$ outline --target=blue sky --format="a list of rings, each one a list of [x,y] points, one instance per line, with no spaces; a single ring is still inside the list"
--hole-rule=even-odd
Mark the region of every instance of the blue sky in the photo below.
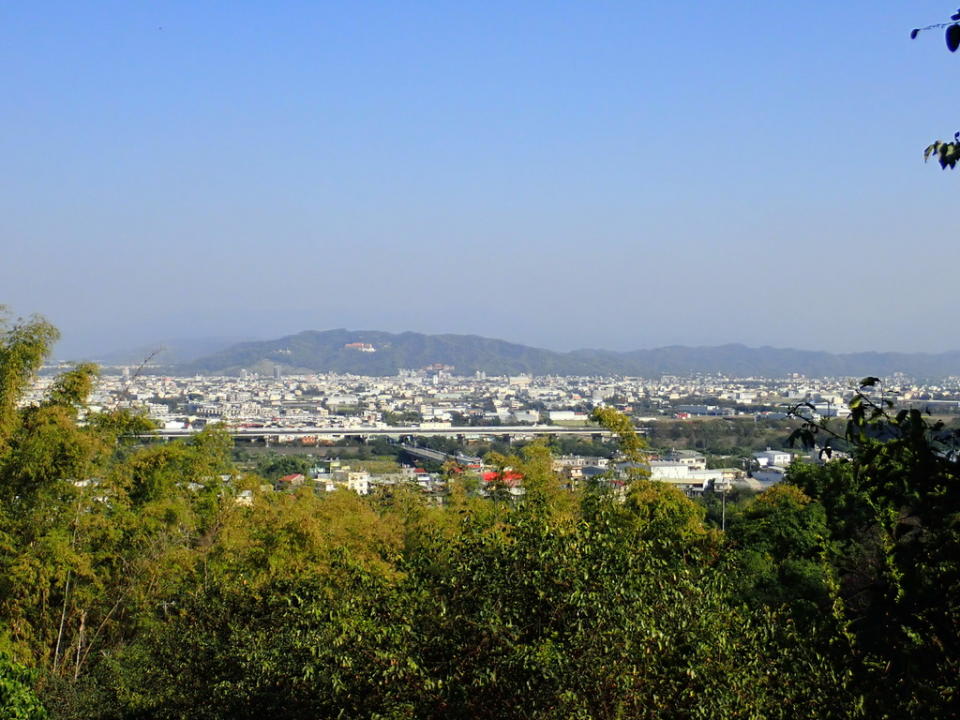
[[[953,335],[960,245],[951,217],[960,189],[960,176],[921,162],[923,146],[960,128],[955,88],[960,58],[947,53],[939,30],[909,41],[910,28],[946,19],[953,8],[940,2],[681,3],[667,2],[194,2],[9,2],[0,7],[0,144],[5,172],[0,175],[0,300],[18,313],[42,312],[64,331],[60,354],[110,350],[171,337],[272,337],[305,329],[349,328],[476,333],[558,349],[593,346],[614,349],[735,342],[833,350],[943,350],[960,348]]]

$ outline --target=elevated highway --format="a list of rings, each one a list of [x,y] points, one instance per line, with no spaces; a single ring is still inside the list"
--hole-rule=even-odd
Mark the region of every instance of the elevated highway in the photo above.
[[[441,464],[448,461],[452,461],[462,465],[480,464],[482,460],[478,457],[461,454],[453,455],[432,449],[419,447],[406,443],[401,443],[400,447],[409,454],[415,457],[432,461]]]
[[[355,437],[369,438],[382,437],[397,439],[405,437],[461,437],[468,438],[504,436],[516,437],[525,436],[556,435],[611,436],[610,431],[596,426],[576,427],[534,425],[530,426],[459,426],[442,428],[413,426],[393,427],[303,427],[295,428],[273,427],[227,427],[227,433],[236,438],[261,438],[284,437],[295,438],[312,437],[332,439]],[[189,437],[200,431],[189,427],[188,429],[158,429],[143,436],[167,438]]]

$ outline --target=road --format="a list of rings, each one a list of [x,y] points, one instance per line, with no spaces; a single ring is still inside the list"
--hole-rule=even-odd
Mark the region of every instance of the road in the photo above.
[[[611,436],[610,431],[597,427],[569,427],[536,425],[538,426],[461,426],[445,428],[422,428],[418,426],[388,427],[318,427],[284,428],[277,427],[245,428],[228,427],[227,431],[235,438],[282,437],[324,437],[334,439],[344,437],[381,437],[398,438],[410,436],[472,437],[481,436],[521,436],[556,435]],[[190,436],[200,431],[192,429],[163,429],[154,431],[145,436],[170,438]]]

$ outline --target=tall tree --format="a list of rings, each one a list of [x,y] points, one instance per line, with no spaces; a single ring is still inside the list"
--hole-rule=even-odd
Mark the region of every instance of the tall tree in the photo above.
[[[833,562],[839,571],[846,618],[857,642],[855,646],[872,713],[878,717],[910,716],[953,717],[959,702],[956,680],[960,666],[960,508],[960,432],[929,421],[917,410],[892,411],[892,402],[877,391],[878,378],[867,377],[849,403],[851,414],[842,438],[854,446],[851,461],[836,460],[818,468],[792,467],[787,479],[825,507],[829,530],[838,550]],[[827,456],[838,432],[806,419],[794,436],[809,447],[821,447]]]

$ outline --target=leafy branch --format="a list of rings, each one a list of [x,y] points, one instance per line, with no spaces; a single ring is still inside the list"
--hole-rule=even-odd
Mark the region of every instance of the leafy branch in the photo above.
[[[887,411],[893,409],[893,401],[881,397],[877,402],[867,394],[866,389],[881,385],[880,378],[869,376],[860,380],[858,388],[847,405],[851,411],[844,434],[840,434],[821,421],[815,419],[816,406],[808,402],[797,403],[788,410],[788,415],[801,421],[801,425],[792,432],[788,440],[790,445],[794,447],[798,443],[807,449],[817,449],[817,440],[821,433],[827,438],[820,447],[820,457],[831,458],[833,452],[832,441],[837,440],[858,444],[866,440],[867,436],[866,429],[868,425],[883,422],[893,423],[897,421]],[[809,408],[809,414],[804,408]]]
[[[925,163],[931,156],[936,156],[942,169],[950,168],[954,169],[960,157],[960,132],[956,132],[952,142],[936,141],[924,149],[924,159]]]
[[[960,470],[960,430],[946,428],[942,421],[928,422],[919,409],[902,409],[894,414],[894,402],[884,397],[881,390],[880,398],[871,397],[867,389],[882,386],[879,378],[867,377],[860,380],[858,388],[847,404],[850,414],[843,435],[814,418],[815,406],[806,402],[792,406],[787,414],[802,422],[791,434],[788,441],[792,447],[798,444],[807,449],[819,449],[821,459],[832,457],[834,441],[840,440],[870,455],[871,449],[890,445],[903,446],[911,455],[927,458],[932,464],[951,468],[952,473]]]
[[[942,169],[950,168],[954,169],[960,159],[960,132],[956,132],[952,142],[936,141],[925,148],[924,153],[925,162],[932,156],[936,156]],[[914,28],[910,34],[911,39],[916,39],[921,32],[936,29],[945,29],[945,40],[947,48],[951,53],[956,52],[960,46],[960,9],[950,17],[951,22],[938,23],[919,28]]]
[[[913,29],[910,34],[911,39],[916,39],[920,33],[934,29],[945,29],[945,39],[949,52],[955,52],[960,46],[960,8],[958,11],[952,15],[949,22],[936,23],[922,27]]]

